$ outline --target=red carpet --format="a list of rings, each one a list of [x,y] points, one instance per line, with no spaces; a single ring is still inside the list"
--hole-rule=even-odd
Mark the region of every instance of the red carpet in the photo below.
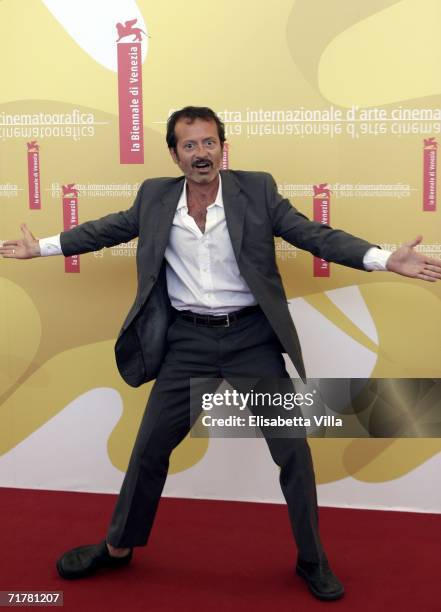
[[[335,572],[345,584],[347,593],[342,601],[328,603],[315,601],[301,580],[294,575],[295,550],[284,506],[264,504],[167,499],[162,500],[157,521],[148,548],[136,549],[132,566],[113,572],[104,572],[86,580],[71,582],[62,580],[56,573],[55,560],[65,550],[82,544],[98,542],[103,537],[116,497],[108,495],[3,489],[0,515],[2,530],[0,572],[0,590],[56,590],[64,592],[64,610],[108,610],[187,611],[198,612],[231,610],[235,611],[306,612],[331,606],[342,611],[437,612],[441,609],[441,516],[437,515],[321,508],[321,529],[327,552]]]

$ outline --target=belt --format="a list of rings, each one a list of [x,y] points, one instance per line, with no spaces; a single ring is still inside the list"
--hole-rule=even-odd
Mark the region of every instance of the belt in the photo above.
[[[244,317],[261,311],[259,304],[241,309],[228,314],[220,315],[198,314],[187,310],[183,311],[176,310],[177,315],[181,318],[192,323],[196,326],[217,327],[229,327],[234,322]]]

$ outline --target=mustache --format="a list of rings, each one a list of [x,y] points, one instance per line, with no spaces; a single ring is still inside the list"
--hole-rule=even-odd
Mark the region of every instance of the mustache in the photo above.
[[[197,164],[202,163],[207,163],[211,165],[212,165],[212,163],[211,159],[207,158],[203,158],[197,157],[199,158],[195,158],[192,162],[192,167],[195,167]]]

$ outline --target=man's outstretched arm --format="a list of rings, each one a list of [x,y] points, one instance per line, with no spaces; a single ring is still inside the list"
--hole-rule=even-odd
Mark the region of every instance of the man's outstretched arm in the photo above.
[[[398,249],[391,254],[386,263],[387,270],[394,272],[401,275],[426,281],[433,282],[437,280],[441,280],[441,260],[431,258],[414,250],[417,245],[421,243],[423,237],[419,235],[414,240],[404,244]]]
[[[5,258],[28,259],[41,256],[39,240],[35,238],[25,223],[20,226],[23,235],[23,239],[10,240],[0,243],[0,255]]]
[[[0,256],[7,258],[28,259],[46,255],[61,254],[67,256],[95,251],[129,241],[139,235],[139,208],[142,197],[142,185],[132,206],[129,210],[109,214],[97,220],[85,222],[70,230],[62,232],[59,236],[55,236],[51,239],[43,239],[39,241],[32,233],[24,222],[20,227],[23,235],[21,239],[8,240],[0,243]]]
[[[362,239],[341,230],[334,229],[327,225],[312,221],[293,207],[290,202],[279,194],[274,180],[270,175],[266,175],[266,188],[268,208],[272,222],[275,235],[280,236],[290,243],[328,261],[360,269],[373,270],[387,270],[405,276],[431,282],[441,279],[441,261],[427,256],[416,251],[415,247],[422,241],[422,236],[418,236],[413,240],[404,244],[386,258],[378,248]]]

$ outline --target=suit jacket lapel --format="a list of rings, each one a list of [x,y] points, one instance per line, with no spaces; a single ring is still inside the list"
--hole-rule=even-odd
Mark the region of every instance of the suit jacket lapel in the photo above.
[[[245,212],[247,204],[247,200],[233,176],[227,171],[221,171],[223,201],[227,226],[235,255],[238,262],[239,260],[243,236]],[[184,177],[180,177],[176,182],[161,199],[161,206],[158,211],[158,215],[155,223],[154,240],[154,246],[155,262],[158,266],[162,260],[166,249],[173,220],[179,199],[181,195],[184,183]]]
[[[155,263],[160,266],[166,249],[173,220],[179,199],[181,195],[184,183],[184,177],[180,177],[177,181],[161,198],[161,205],[158,209],[158,214],[155,221],[154,242],[154,251]]]
[[[237,262],[239,262],[243,236],[245,212],[247,204],[247,200],[244,194],[242,193],[238,184],[231,173],[227,171],[221,171],[222,185],[222,191],[225,214],[227,226]]]

